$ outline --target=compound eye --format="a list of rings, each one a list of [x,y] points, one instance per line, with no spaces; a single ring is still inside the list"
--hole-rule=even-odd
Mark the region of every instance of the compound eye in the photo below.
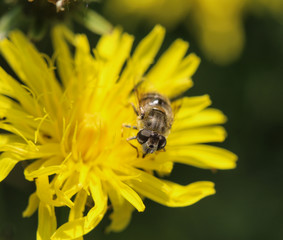
[[[144,129],[140,131],[139,131],[137,135],[137,139],[140,144],[142,144],[146,142],[151,135],[151,131],[149,130]]]
[[[159,150],[163,149],[166,145],[166,138],[165,137],[160,135],[159,137],[159,141],[157,150]]]

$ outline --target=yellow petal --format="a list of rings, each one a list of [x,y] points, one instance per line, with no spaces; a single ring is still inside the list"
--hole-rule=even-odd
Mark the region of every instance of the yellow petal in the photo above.
[[[18,82],[8,74],[0,67],[0,93],[1,93],[8,96],[13,98],[19,101],[22,107],[29,113],[34,113],[34,116],[38,108],[37,107],[37,102],[32,99],[31,95],[21,86],[19,82]]]
[[[173,98],[180,95],[194,85],[192,81],[191,77],[195,72],[200,62],[200,60],[195,54],[191,54],[182,60],[183,57],[188,47],[188,43],[181,40],[176,40],[171,46],[163,55],[146,77],[144,87],[149,91],[157,91],[169,97],[169,98]]]
[[[4,40],[0,42],[0,48],[2,53],[6,60],[13,69],[16,74],[20,77],[22,81],[26,83],[30,83],[30,80],[26,75],[25,69],[23,69],[21,52],[13,42],[7,39],[4,39]],[[27,44],[25,40],[23,40],[24,37],[21,32],[15,31],[11,37],[15,40],[18,36],[22,41],[22,47],[27,48],[28,48]],[[36,89],[40,89],[39,84],[40,83],[37,83],[35,88]]]
[[[9,98],[2,96],[0,96],[0,118],[5,118],[9,123],[14,125],[15,126],[20,128],[24,126],[36,128],[38,124],[39,123],[35,122],[33,118],[30,117],[32,116],[25,111],[24,111],[20,105],[14,101]],[[21,121],[19,121],[19,116],[21,116]]]
[[[116,28],[112,33],[102,36],[98,43],[96,48],[94,51],[95,55],[100,62],[100,64],[103,64],[103,68],[101,68],[100,75],[99,86],[103,86],[104,94],[103,96],[101,96],[102,105],[106,104],[105,101],[110,102],[117,101],[117,98],[113,100],[113,97],[110,98],[108,91],[116,91],[122,97],[121,89],[117,88],[113,88],[113,85],[117,83],[118,78],[124,63],[129,57],[134,37],[127,34],[122,34],[120,30]],[[123,84],[120,84],[119,87],[125,87]],[[125,86],[128,88],[134,86]],[[105,97],[105,94],[109,96]],[[115,94],[112,95],[115,96]]]
[[[111,180],[109,183],[128,201],[140,212],[144,211],[145,207],[142,200],[138,194],[130,187],[129,186],[118,179],[117,176],[109,171],[105,171],[105,175],[106,174],[108,179],[112,179]]]
[[[192,53],[185,57],[176,70],[174,76],[174,80],[177,79],[182,79],[186,78],[190,79],[196,71],[200,63],[200,58],[196,55],[193,53]],[[172,80],[173,82],[173,79]]]
[[[50,238],[55,231],[57,226],[56,218],[55,213],[54,207],[45,203],[41,202],[39,203],[38,216],[38,223],[37,236],[37,240],[50,240]]]
[[[72,33],[65,27],[61,25],[58,25],[52,29],[52,39],[55,51],[57,58],[58,71],[60,75],[60,78],[65,86],[68,86],[69,81],[73,78],[74,75],[73,62],[69,48],[65,39],[66,38],[71,42],[73,42],[75,38],[73,33]]]
[[[64,190],[63,189],[64,184],[72,177],[73,170],[69,170],[67,167],[65,170],[60,172],[60,174],[55,175],[52,184],[54,184],[54,188],[56,196],[56,200],[55,202],[54,200],[54,205],[56,201],[56,205],[58,204],[58,206],[63,206],[65,205],[71,208],[72,208],[74,204],[71,199],[71,196],[68,196]],[[72,187],[77,188],[77,184]],[[75,191],[74,194],[76,193]]]
[[[70,82],[68,88],[73,87],[72,91],[73,91],[70,95],[73,99],[75,95],[76,96],[78,91],[80,91],[88,86],[94,88],[92,87],[96,86],[97,72],[94,60],[90,53],[90,48],[88,40],[86,36],[86,35],[81,34],[83,35],[77,35],[75,38],[76,50],[74,59],[75,67],[75,76],[73,76],[72,81],[69,79]]]
[[[20,156],[22,160],[27,159],[43,158],[47,158],[56,155],[61,155],[60,152],[60,145],[56,143],[54,145],[53,143],[41,145],[35,145],[30,141],[26,140],[28,144],[18,142],[14,142],[1,146],[0,144],[0,151],[9,151],[19,155]]]
[[[134,179],[130,181],[131,186],[138,192],[144,196],[150,199],[166,206],[173,207],[180,207],[187,206],[193,204],[203,198],[210,195],[215,194],[214,185],[212,182],[197,182],[184,186],[174,183],[159,179],[151,175],[141,171],[139,171],[140,173],[139,179],[136,180]]]
[[[81,190],[81,191],[77,193],[74,203],[74,206],[71,208],[68,221],[72,221],[79,218],[83,217],[83,213],[85,209],[85,206],[87,198],[87,192],[83,190]]]
[[[145,72],[153,62],[156,55],[162,43],[165,33],[165,29],[158,24],[139,44],[136,49],[132,57],[128,62],[127,65],[122,74],[119,81],[119,85],[122,90],[120,90],[121,95],[125,94],[128,95],[138,82],[140,82]]]
[[[181,107],[176,114],[175,118],[178,119],[186,119],[190,116],[199,112],[211,104],[211,101],[208,95],[202,95],[204,96],[190,97],[185,97],[181,99],[174,102],[172,103],[174,104],[182,106]]]
[[[84,217],[71,221],[70,221],[64,224],[57,229],[55,233],[51,236],[51,240],[64,240],[75,239],[80,237],[87,233],[88,232],[85,232],[84,226],[86,223],[86,218]]]
[[[87,178],[82,181],[81,181],[80,177],[83,173],[81,172],[79,173],[75,171],[76,172],[72,172],[72,170],[69,171],[73,173],[72,174],[67,176],[66,181],[63,182],[63,186],[58,188],[61,189],[62,187],[62,191],[69,199],[83,188],[86,190],[88,186],[88,181],[85,180],[88,180],[87,175],[85,177]]]
[[[49,182],[48,176],[47,175],[45,176],[41,176],[36,179],[35,178],[36,188],[36,193],[41,202],[45,204],[49,204],[52,205],[53,203],[53,194],[51,190],[51,188]],[[44,207],[44,206],[45,205],[41,206]]]
[[[90,188],[91,194],[95,204],[93,208],[91,208],[86,217],[79,218],[68,222],[64,224],[55,232],[51,238],[51,240],[67,240],[77,238],[82,236],[86,234],[94,228],[95,228],[97,224],[101,221],[107,209],[107,197],[105,193],[102,188],[100,180],[94,175],[92,180],[91,178]]]
[[[110,79],[118,79],[120,72],[125,61],[126,61],[130,54],[131,49],[134,39],[131,35],[125,33],[120,37],[119,44],[115,52],[113,52],[113,55],[111,60],[109,63],[109,69],[111,66],[112,71]]]
[[[162,93],[162,91],[160,91],[164,89],[164,84],[166,84],[171,83],[171,87],[174,88],[174,86],[175,82],[171,82],[170,80],[175,72],[186,52],[189,46],[187,42],[183,41],[180,39],[178,39],[170,46],[168,50],[164,52],[157,62],[149,72],[146,76],[144,84],[153,85],[153,89],[157,91]]]
[[[142,200],[138,194],[131,188],[126,184],[120,183],[119,186],[119,190],[122,196],[126,199],[140,212],[144,211],[145,207]]]
[[[89,189],[92,197],[95,204],[95,209],[96,207],[97,211],[104,211],[107,206],[107,202],[108,198],[106,193],[103,187],[101,179],[98,177],[96,172],[94,172],[94,173],[91,177],[90,175],[90,180]],[[91,215],[89,215],[88,218],[91,218]]]
[[[153,63],[154,58],[159,50],[163,40],[165,32],[165,29],[159,25],[156,25],[152,31],[140,42],[135,51],[132,57],[132,64],[137,68],[137,72],[142,76],[143,74],[147,69],[151,63]]]
[[[170,201],[167,206],[177,207],[181,207],[190,205],[195,203],[205,197],[211,195],[215,194],[214,183],[207,181],[201,181],[192,183],[188,185],[184,186],[167,181],[165,181],[166,183],[170,188],[171,193],[170,194]]]
[[[199,127],[211,125],[221,124],[225,123],[227,119],[225,115],[219,110],[215,109],[206,109],[186,119],[182,119],[178,120],[178,118],[174,123],[172,129],[172,131],[181,131],[185,129],[197,127]]]
[[[29,197],[28,205],[27,207],[22,214],[23,217],[29,217],[34,214],[34,213],[37,209],[39,205],[39,199],[35,191],[34,193],[32,193]]]
[[[99,57],[103,59],[101,60],[111,60],[112,58],[115,54],[118,49],[120,42],[120,40],[122,33],[121,29],[117,28],[115,28],[111,33],[103,35],[102,36],[96,46],[96,50]]]
[[[14,167],[19,161],[17,155],[9,153],[10,152],[5,152],[0,155],[0,182],[7,177],[7,176]]]
[[[133,162],[133,166],[135,166],[135,167],[147,170],[154,170],[160,172],[158,173],[168,174],[172,171],[173,167],[173,162],[171,161],[167,161],[161,158],[157,159],[148,158],[146,159],[142,158],[138,158],[137,161]]]
[[[231,152],[227,150],[218,147],[206,145],[191,145],[184,147],[180,147],[168,148],[166,153],[161,153],[156,157],[162,159],[165,161],[167,160],[194,166],[197,167],[207,169],[231,169],[236,167],[237,156]]]
[[[62,161],[62,158],[54,157],[53,158],[47,159],[41,159],[37,160],[29,165],[24,171],[25,178],[30,181],[31,181],[41,176],[47,175],[47,176],[55,174],[61,172],[63,169],[63,165],[61,165]]]
[[[187,78],[177,79],[172,78],[170,83],[166,84],[164,84],[162,90],[160,90],[161,92],[169,98],[171,99],[179,96],[187,90],[193,86],[193,84],[192,80]],[[175,84],[172,84],[173,83]]]
[[[167,146],[181,146],[198,143],[219,142],[221,142],[225,140],[226,136],[226,132],[224,128],[219,126],[213,126],[209,127],[203,127],[188,129],[186,129],[182,131],[178,131],[176,132],[172,131],[168,137],[167,144]]]
[[[48,67],[44,59],[40,54],[30,42],[21,32],[17,31],[13,31],[10,35],[10,40],[5,39],[0,43],[0,47],[3,55],[9,63],[15,72],[21,79],[34,93],[39,94],[43,94],[49,91],[54,92],[55,96],[60,96],[61,92],[60,86],[53,73]],[[41,81],[38,80],[41,79]]]
[[[22,140],[21,138],[15,135],[9,134],[2,134],[1,132],[0,139],[0,148],[8,144],[10,144],[14,142],[21,142]]]
[[[33,139],[34,137],[34,130],[28,126],[22,127],[24,126],[19,127],[19,129],[18,129],[10,124],[6,123],[0,122],[0,129],[2,129],[14,134],[21,137],[24,141],[31,143],[32,142],[27,139]]]
[[[111,222],[111,224],[106,228],[106,232],[108,233],[112,231],[117,232],[121,231],[127,227],[131,219],[132,213],[134,209],[133,205],[132,205],[121,196],[116,190],[111,187],[109,187],[107,192],[108,192],[111,203],[113,207],[113,211],[110,216]]]
[[[88,185],[86,184],[88,180],[88,175],[90,171],[89,166],[86,164],[82,164],[80,167],[79,180],[79,184],[83,186]]]

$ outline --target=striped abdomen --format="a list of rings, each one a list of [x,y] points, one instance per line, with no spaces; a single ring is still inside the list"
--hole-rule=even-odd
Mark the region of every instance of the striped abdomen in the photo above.
[[[165,136],[169,131],[171,127],[173,120],[173,115],[170,100],[158,93],[146,93],[141,96],[139,103],[139,129],[148,129],[157,132]]]

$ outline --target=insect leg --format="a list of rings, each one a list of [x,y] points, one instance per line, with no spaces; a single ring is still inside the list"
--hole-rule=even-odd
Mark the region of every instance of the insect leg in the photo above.
[[[124,128],[131,128],[136,130],[139,129],[135,126],[133,126],[126,124],[122,124],[121,133],[121,138],[122,136],[123,138]]]
[[[139,115],[138,111],[133,103],[130,104],[132,105],[134,112],[135,112],[138,117]]]
[[[126,124],[122,124],[122,127],[131,128],[137,130],[138,129],[137,126],[133,126]]]
[[[130,137],[126,139],[129,144],[134,148],[136,149],[137,153],[137,158],[139,158],[139,153],[138,148],[129,142],[129,141],[133,140],[137,138],[135,135],[134,137]]]
[[[133,140],[137,138],[136,136],[132,136],[134,137],[130,137],[125,140],[129,141]]]

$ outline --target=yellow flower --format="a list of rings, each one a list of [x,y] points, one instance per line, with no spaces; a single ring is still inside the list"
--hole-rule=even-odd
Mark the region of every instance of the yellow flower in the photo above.
[[[38,209],[38,222],[37,239],[80,239],[98,225],[108,209],[108,204],[112,206],[111,223],[106,231],[120,231],[128,225],[133,210],[144,211],[143,199],[148,198],[166,206],[175,207],[188,206],[215,192],[213,183],[206,181],[195,182],[184,186],[162,179],[162,175],[171,174],[174,162],[186,164],[206,169],[230,169],[235,167],[236,155],[218,147],[206,145],[203,143],[223,141],[226,135],[224,128],[216,125],[226,122],[226,118],[219,110],[208,108],[210,100],[207,95],[196,97],[184,97],[171,104],[182,107],[176,113],[172,129],[167,141],[166,152],[158,152],[148,155],[144,158],[137,157],[137,151],[128,144],[126,138],[136,134],[135,130],[122,128],[123,123],[136,125],[136,116],[131,105],[135,100],[135,94],[131,94],[135,85],[142,80],[141,89],[148,91],[156,91],[171,98],[177,97],[193,85],[191,79],[201,60],[194,54],[186,55],[188,43],[180,39],[176,40],[154,65],[150,68],[163,40],[165,30],[160,26],[156,26],[149,35],[140,42],[130,58],[133,37],[116,29],[111,34],[102,36],[92,53],[86,36],[82,34],[74,34],[62,26],[56,26],[52,34],[60,83],[56,78],[53,59],[37,52],[34,46],[18,31],[14,31],[9,38],[0,43],[1,52],[21,82],[18,82],[0,67],[0,128],[8,132],[0,135],[0,180],[4,179],[19,161],[30,160],[24,171],[25,179],[36,182],[36,191],[30,197],[28,206],[22,216],[27,217],[31,215]],[[68,221],[57,228],[55,207],[68,206],[70,210]],[[72,55],[70,44],[76,49]]]

